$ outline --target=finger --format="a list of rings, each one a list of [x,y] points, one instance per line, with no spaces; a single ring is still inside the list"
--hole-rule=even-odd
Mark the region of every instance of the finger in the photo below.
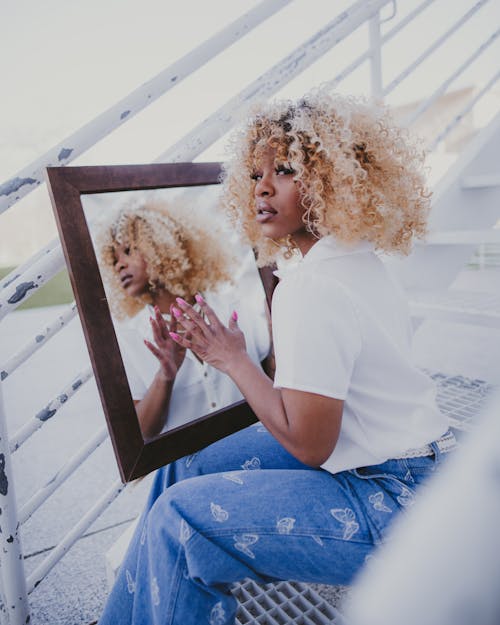
[[[144,339],[144,343],[146,346],[151,352],[158,360],[161,360],[161,353],[159,349],[150,342],[148,340]]]
[[[228,326],[230,330],[235,330],[238,326],[238,315],[236,311],[233,311],[229,320],[228,325]]]
[[[169,335],[172,340],[179,345],[186,349],[190,349],[194,350],[194,346],[192,340],[188,340],[185,335],[183,336],[180,335],[174,332],[169,332]]]
[[[181,298],[176,298],[177,303],[182,311],[181,315],[176,314],[177,321],[187,330],[194,332],[195,326],[207,338],[211,335],[214,329],[208,326],[202,315],[196,312],[193,307]],[[191,324],[187,323],[190,319],[193,323]]]
[[[172,304],[170,307],[170,311],[171,319],[169,327],[169,331],[176,333],[178,328],[176,312],[174,311],[179,310]]]
[[[199,326],[195,321],[184,315],[177,318],[179,329],[177,330],[177,334],[183,333],[183,332],[191,336],[192,339],[204,340],[205,342],[208,337]]]
[[[223,325],[213,310],[206,302],[202,296],[198,292],[195,296],[196,301],[200,306],[202,312],[207,318],[211,326],[215,329],[223,327]]]
[[[154,340],[157,345],[160,345],[165,342],[166,338],[164,338],[158,323],[155,318],[150,317],[150,321],[153,337]]]
[[[156,304],[154,307],[155,315],[155,319],[156,319],[161,336],[164,340],[167,340],[168,336],[168,329],[164,318],[158,306]]]

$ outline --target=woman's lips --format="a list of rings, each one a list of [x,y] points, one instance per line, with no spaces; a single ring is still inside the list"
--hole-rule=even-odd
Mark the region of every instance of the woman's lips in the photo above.
[[[130,284],[133,278],[133,276],[128,274],[121,278],[122,287],[125,288]]]
[[[274,218],[277,213],[276,210],[266,203],[257,203],[257,208],[256,221],[259,223],[265,223],[269,221]]]

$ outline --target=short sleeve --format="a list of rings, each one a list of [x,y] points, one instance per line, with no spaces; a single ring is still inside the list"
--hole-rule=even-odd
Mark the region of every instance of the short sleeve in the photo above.
[[[276,364],[274,386],[314,393],[338,399],[346,399],[354,367],[361,348],[361,332],[355,307],[344,286],[333,279],[323,276],[312,275],[308,272],[296,271],[285,277],[275,290],[272,308],[272,322]]]

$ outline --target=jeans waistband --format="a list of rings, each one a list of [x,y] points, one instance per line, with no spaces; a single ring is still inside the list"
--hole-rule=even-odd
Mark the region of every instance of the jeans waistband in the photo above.
[[[455,436],[452,431],[448,430],[445,434],[435,441],[434,441],[441,453],[448,453],[458,446]],[[395,459],[401,459],[408,458],[429,456],[434,454],[434,450],[432,449],[431,442],[421,447],[407,450],[407,451],[400,455],[395,457]]]

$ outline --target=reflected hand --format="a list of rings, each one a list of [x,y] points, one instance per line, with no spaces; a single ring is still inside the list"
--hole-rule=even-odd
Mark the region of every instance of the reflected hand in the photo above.
[[[236,311],[232,314],[227,327],[221,322],[212,309],[198,294],[195,298],[200,305],[202,314],[197,313],[189,304],[180,298],[176,300],[181,310],[173,308],[173,313],[179,324],[186,330],[186,334],[183,336],[171,331],[170,336],[179,345],[190,349],[204,361],[223,372],[228,373],[241,356],[246,355],[246,344],[244,334],[238,327]]]
[[[171,308],[172,321],[168,326],[165,321],[158,307],[155,305],[155,316],[150,318],[151,326],[154,340],[154,344],[147,340],[144,340],[145,345],[158,360],[160,364],[160,369],[162,373],[167,381],[173,381],[185,357],[186,350],[183,346],[172,339],[169,332],[176,333],[178,328],[176,319]]]

